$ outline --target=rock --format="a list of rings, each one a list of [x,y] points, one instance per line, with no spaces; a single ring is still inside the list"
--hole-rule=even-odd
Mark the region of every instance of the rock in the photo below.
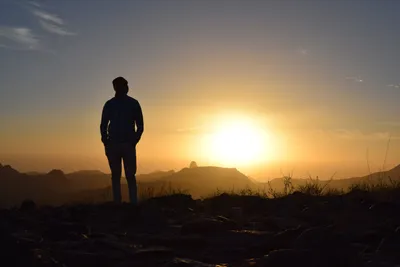
[[[63,266],[69,266],[84,267],[88,266],[105,267],[111,266],[111,262],[108,257],[108,253],[100,253],[88,252],[76,250],[64,250],[62,251],[58,251],[54,253],[55,258],[63,264]]]
[[[160,207],[153,202],[152,203],[148,203],[141,207],[140,209],[139,218],[140,228],[142,231],[151,232],[159,232],[166,228],[167,226],[167,218],[164,216],[162,211]]]
[[[288,217],[289,218],[276,217],[270,216],[262,219],[263,226],[265,227],[264,230],[279,231],[281,231],[287,229],[293,229],[298,227],[305,223],[303,223],[298,220],[297,219]]]
[[[83,224],[66,222],[54,220],[46,224],[46,228],[44,232],[44,235],[51,240],[57,241],[58,240],[63,240],[67,239],[73,234],[84,234],[88,232],[88,228]]]
[[[230,230],[237,229],[238,229],[238,224],[233,220],[223,216],[216,216],[215,219],[216,219],[224,224],[225,227]]]
[[[183,225],[182,224],[181,233],[184,234],[209,234],[224,231],[232,230],[234,229],[234,225],[233,224],[229,222],[225,222],[221,220],[209,218],[199,218],[201,219],[196,219],[188,222]]]
[[[149,200],[149,204],[157,205],[159,207],[166,207],[171,208],[175,210],[182,211],[186,211],[190,208],[193,208],[192,209],[196,207],[196,203],[193,199],[191,195],[185,194],[175,194],[173,195],[155,197]],[[143,205],[146,206],[146,204]]]
[[[87,235],[87,237],[90,239],[105,239],[111,241],[118,241],[118,237],[116,235],[105,233],[92,233]]]
[[[271,242],[270,243],[270,249],[283,249],[290,248],[292,244],[305,229],[304,227],[298,226],[298,227],[290,229],[285,230],[274,235]]]
[[[192,161],[189,166],[189,168],[197,168],[198,166],[196,162],[194,161]]]
[[[30,250],[32,246],[31,242],[27,242],[21,243],[15,238],[11,236],[7,229],[0,228],[0,238],[1,256],[2,254],[1,260],[5,266],[32,266]]]
[[[271,266],[276,267],[286,267],[299,266],[316,267],[325,266],[324,264],[318,265],[318,262],[315,262],[315,258],[311,257],[313,256],[312,251],[306,250],[282,249],[272,251],[264,257],[263,262],[263,266],[267,267]]]
[[[357,243],[351,243],[351,247],[359,254],[369,253],[373,253],[374,252],[371,248],[371,247],[365,244]]]
[[[400,255],[398,255],[400,250],[400,233],[395,231],[394,233],[383,238],[378,246],[377,251],[385,255],[389,256],[389,255],[395,258],[397,263],[400,263]]]
[[[337,232],[336,234],[333,226],[329,226],[327,227],[317,227],[309,228],[303,231],[296,239],[293,244],[294,247],[301,249],[316,249],[316,248],[320,249],[322,247],[335,249],[336,246],[343,246],[345,241]]]
[[[376,260],[372,261],[369,261],[363,266],[368,267],[397,267],[400,265],[396,265],[392,263],[385,261],[381,261]]]
[[[154,216],[160,216],[159,211],[152,210],[148,210],[141,215],[141,209],[135,205],[127,204],[124,203],[122,206],[125,206],[125,211],[121,212],[120,217],[120,222],[122,227],[129,228],[135,227],[139,223],[141,219],[147,220],[151,220],[152,215],[151,214],[153,211],[153,217],[154,219]],[[157,211],[157,215],[154,215]]]
[[[93,247],[96,249],[93,251],[98,251],[100,247],[101,248],[105,249],[108,251],[113,252],[112,256],[120,256],[122,255],[129,258],[134,258],[136,252],[134,251],[135,247],[134,245],[127,244],[127,243],[109,240],[108,240],[98,239],[100,240],[95,240]]]
[[[63,267],[63,265],[58,261],[53,258],[50,254],[48,250],[42,249],[33,249],[31,250],[32,260],[33,264],[30,266],[38,266],[59,267]]]
[[[297,217],[302,220],[313,226],[330,224],[331,222],[329,216],[331,214],[324,214],[326,211],[326,209],[318,207],[318,206],[322,204],[317,202],[313,205],[307,206],[302,209],[300,213],[297,214]]]
[[[349,257],[346,255],[339,254],[333,250],[322,251],[307,250],[285,249],[280,250],[271,251],[268,255],[264,257],[264,266],[267,267],[273,266],[274,267],[289,267],[296,266],[319,267],[323,266],[326,267],[335,267],[339,266],[348,267],[359,267],[363,266],[361,262],[353,257]]]
[[[245,258],[247,250],[243,247],[230,245],[222,246],[224,245],[218,246],[215,245],[205,250],[202,254],[201,260],[207,262],[237,262]]]
[[[380,202],[370,206],[369,210],[373,213],[374,216],[377,216],[374,218],[380,218],[391,219],[391,220],[396,217],[398,218],[399,217],[398,212],[400,209],[399,205],[393,202]]]
[[[57,249],[58,250],[81,250],[79,251],[85,250],[87,251],[92,249],[97,244],[92,240],[83,239],[83,240],[78,241],[74,241],[66,240],[54,242],[52,244],[53,248]]]
[[[166,260],[174,258],[175,254],[173,250],[168,248],[162,247],[152,247],[154,248],[149,248],[141,249],[137,250],[132,257],[136,260],[143,261],[147,261],[145,260],[151,261],[155,259],[160,260]]]
[[[232,231],[229,231],[217,233],[214,235],[207,236],[206,240],[210,243],[208,247],[211,251],[215,250],[220,252],[224,254],[229,253],[236,250],[239,254],[247,253],[250,256],[254,255],[263,256],[267,248],[271,247],[271,240],[272,234],[268,232],[257,231],[241,230],[236,230]]]
[[[17,246],[23,247],[29,249],[33,249],[38,246],[39,243],[43,241],[42,237],[38,236],[33,233],[26,232],[24,231],[25,232],[15,233],[14,233],[10,235],[14,238],[14,241],[19,245]]]
[[[295,194],[287,198],[267,200],[258,198],[223,195],[208,201],[194,201],[190,196],[183,194],[156,198],[143,202],[137,208],[127,204],[117,205],[110,204],[90,205],[67,205],[59,207],[36,207],[35,203],[27,200],[22,203],[19,208],[0,210],[0,244],[3,249],[3,262],[10,262],[16,266],[114,266],[119,267],[142,266],[166,266],[209,267],[222,262],[229,266],[258,266],[275,267],[294,266],[321,267],[345,266],[360,267],[362,260],[370,266],[396,266],[400,261],[400,221],[395,213],[398,203],[373,201],[362,204],[347,196],[339,200],[328,197],[311,197]],[[302,214],[314,223],[305,223],[306,219],[299,219]],[[201,213],[199,208],[203,203],[207,204]],[[379,265],[385,261],[387,265]]]
[[[180,258],[175,258],[171,261],[164,265],[164,267],[218,267],[218,265],[210,264],[208,264],[201,262],[188,259]]]
[[[25,200],[21,203],[20,210],[23,211],[34,211],[36,208],[36,203],[32,200],[28,199],[26,200]]]
[[[316,197],[309,194],[304,193],[299,191],[294,191],[293,193],[288,195],[284,198],[284,202],[290,206],[306,205],[307,204],[312,203],[316,201]]]
[[[202,237],[198,236],[171,236],[167,235],[169,236],[157,236],[148,238],[142,241],[143,245],[150,246],[163,246],[175,248],[190,249],[200,249],[205,247],[209,244],[208,240]]]
[[[237,220],[239,220],[240,216],[244,217],[253,214],[258,214],[266,212],[266,208],[270,200],[262,197],[249,195],[247,196],[232,195],[225,193],[221,193],[223,194],[204,200],[203,203],[206,211],[210,212],[212,214],[221,214],[233,216]]]
[[[331,225],[332,226],[316,227],[307,229],[300,234],[293,243],[293,248],[300,250],[308,250],[312,251],[314,260],[323,266],[360,266],[361,261],[358,257],[358,247],[352,245],[342,234],[335,231],[335,227]],[[321,264],[328,258],[329,262]]]
[[[351,237],[351,241],[357,243],[366,244],[372,247],[374,247],[376,248],[381,241],[384,236],[383,235],[383,234],[377,231],[370,230],[359,234],[356,234],[352,239]]]
[[[243,211],[242,207],[232,207],[230,210],[231,217],[235,219],[237,221],[238,221],[242,223],[244,218],[243,217]]]

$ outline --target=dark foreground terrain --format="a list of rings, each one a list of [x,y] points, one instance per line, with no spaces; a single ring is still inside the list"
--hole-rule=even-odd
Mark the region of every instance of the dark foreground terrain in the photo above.
[[[24,202],[19,209],[0,210],[0,242],[2,257],[2,266],[109,266],[117,267],[140,266],[293,266],[395,266],[400,263],[400,194],[395,191],[371,193],[356,191],[340,196],[313,197],[299,193],[276,199],[268,199],[251,196],[231,196],[225,194],[198,202],[186,195],[176,195],[151,199],[135,207],[128,204],[118,205],[111,204],[62,206],[58,207],[36,207],[33,202]]]

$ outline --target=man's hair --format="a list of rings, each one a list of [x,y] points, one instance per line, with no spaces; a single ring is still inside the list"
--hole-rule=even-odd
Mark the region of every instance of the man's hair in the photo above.
[[[114,88],[118,88],[122,86],[126,86],[128,85],[128,81],[124,78],[122,77],[119,77],[115,78],[112,82],[112,83],[114,87]]]

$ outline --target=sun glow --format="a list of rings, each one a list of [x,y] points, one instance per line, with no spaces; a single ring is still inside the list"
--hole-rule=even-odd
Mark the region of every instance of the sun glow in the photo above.
[[[273,142],[272,143],[270,133],[250,119],[236,119],[238,118],[230,120],[222,120],[216,125],[216,129],[211,133],[207,142],[209,157],[211,161],[217,164],[225,166],[240,166],[249,165],[265,161],[271,159]]]

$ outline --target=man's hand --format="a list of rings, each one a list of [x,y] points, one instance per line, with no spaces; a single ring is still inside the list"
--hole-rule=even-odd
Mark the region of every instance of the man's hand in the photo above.
[[[136,138],[134,138],[133,142],[132,140],[132,145],[135,146],[138,144],[139,140]]]
[[[109,142],[108,133],[108,125],[110,120],[109,103],[107,101],[103,108],[100,126],[101,140],[105,147]]]
[[[102,138],[102,140],[101,140],[104,146],[107,146],[109,143],[109,139],[107,138]]]

